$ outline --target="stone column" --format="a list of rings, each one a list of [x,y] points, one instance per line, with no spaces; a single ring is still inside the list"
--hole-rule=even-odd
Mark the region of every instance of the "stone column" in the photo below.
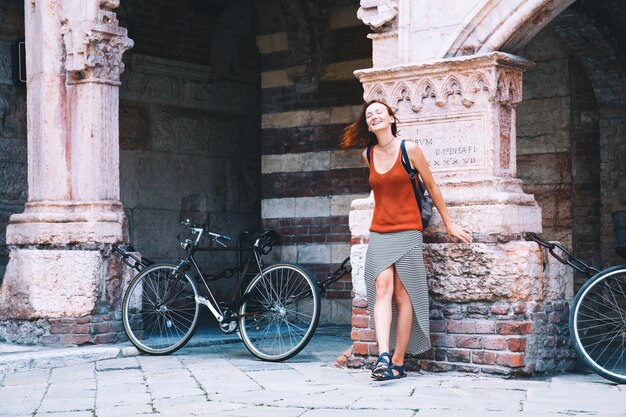
[[[515,107],[522,99],[522,72],[533,64],[523,58],[499,52],[418,63],[405,63],[402,58],[411,55],[401,51],[403,25],[398,29],[393,26],[402,18],[387,16],[385,24],[376,29],[389,29],[387,33],[373,35],[375,68],[354,72],[364,86],[364,100],[381,99],[394,109],[399,120],[399,135],[420,145],[441,188],[451,215],[456,222],[472,231],[475,243],[459,245],[447,243],[445,230],[439,216],[435,216],[425,235],[425,257],[431,295],[431,338],[434,348],[420,357],[411,359],[408,365],[428,370],[451,370],[505,374],[542,372],[570,367],[573,354],[569,345],[565,296],[565,278],[562,267],[545,256],[536,244],[524,241],[525,232],[541,232],[541,212],[533,196],[522,192],[522,182],[516,176]],[[354,295],[353,306],[353,351],[348,363],[358,367],[371,360],[378,352],[367,315],[363,268],[373,204],[372,197],[353,201],[350,217]],[[376,56],[385,56],[385,51],[395,65],[383,67]],[[365,16],[368,8],[362,8],[361,16]],[[394,0],[381,3],[394,6]]]
[[[111,320],[115,295],[111,293],[115,271],[106,254],[106,244],[124,241],[124,215],[119,195],[118,92],[123,68],[122,53],[134,44],[126,35],[126,29],[119,27],[113,8],[119,7],[119,0],[26,0],[25,5],[28,129],[28,174],[29,196],[23,213],[11,216],[7,231],[7,243],[11,245],[10,259],[0,291],[0,317],[24,328],[23,332],[37,333],[37,341],[70,344],[110,340],[113,336],[97,338],[98,334],[115,332],[105,326],[85,328],[90,316],[99,315],[97,320]]]

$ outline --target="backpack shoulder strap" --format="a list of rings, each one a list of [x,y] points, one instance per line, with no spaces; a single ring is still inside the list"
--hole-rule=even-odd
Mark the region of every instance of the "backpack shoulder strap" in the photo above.
[[[415,198],[417,202],[420,213],[422,209],[422,204],[420,190],[418,190],[418,186],[416,184],[416,178],[417,170],[411,168],[409,159],[404,140],[401,141],[402,163],[404,168],[409,175]],[[424,186],[418,178],[417,179],[420,184],[420,188]]]
[[[415,178],[417,170],[411,168],[410,162],[406,148],[405,142],[403,139],[401,142],[401,148],[402,156],[401,158],[403,166],[405,170],[409,175],[412,180]]]

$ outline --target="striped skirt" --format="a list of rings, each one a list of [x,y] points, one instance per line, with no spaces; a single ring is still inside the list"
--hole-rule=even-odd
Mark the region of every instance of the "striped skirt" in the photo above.
[[[411,334],[407,352],[411,354],[418,354],[430,349],[429,324],[429,305],[427,279],[423,259],[423,241],[421,232],[412,230],[384,233],[370,232],[364,271],[369,313],[373,324],[373,312],[376,299],[376,287],[375,282],[378,275],[393,264],[411,300],[414,313]],[[392,320],[390,334],[390,347],[395,346],[396,324],[396,305],[392,303]]]

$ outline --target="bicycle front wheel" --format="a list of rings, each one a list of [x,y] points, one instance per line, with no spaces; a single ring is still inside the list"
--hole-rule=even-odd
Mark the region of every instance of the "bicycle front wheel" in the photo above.
[[[570,313],[570,327],[575,348],[585,363],[596,373],[612,381],[622,384],[626,383],[626,266],[619,266],[604,270],[589,279],[579,291],[573,302],[573,307]]]
[[[177,272],[176,266],[167,264],[156,264],[145,269],[132,280],[124,296],[122,307],[122,318],[125,331],[130,341],[142,352],[155,355],[170,354],[184,346],[194,333],[197,325],[199,313],[199,306],[196,302],[197,287],[193,279],[183,272]]]
[[[252,354],[265,361],[281,361],[291,358],[305,347],[313,335],[319,320],[320,310],[320,298],[318,285],[301,266],[286,263],[273,265],[265,269],[252,280],[244,294],[244,301],[239,310],[239,329],[243,342]]]

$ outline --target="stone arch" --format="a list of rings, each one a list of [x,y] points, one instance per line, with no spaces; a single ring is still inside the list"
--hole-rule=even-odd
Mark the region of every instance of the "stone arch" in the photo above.
[[[476,6],[459,27],[456,33],[451,37],[452,41],[444,47],[442,57],[450,57],[498,51],[516,53],[552,20],[575,0],[513,0],[505,2],[497,0],[483,0]]]

